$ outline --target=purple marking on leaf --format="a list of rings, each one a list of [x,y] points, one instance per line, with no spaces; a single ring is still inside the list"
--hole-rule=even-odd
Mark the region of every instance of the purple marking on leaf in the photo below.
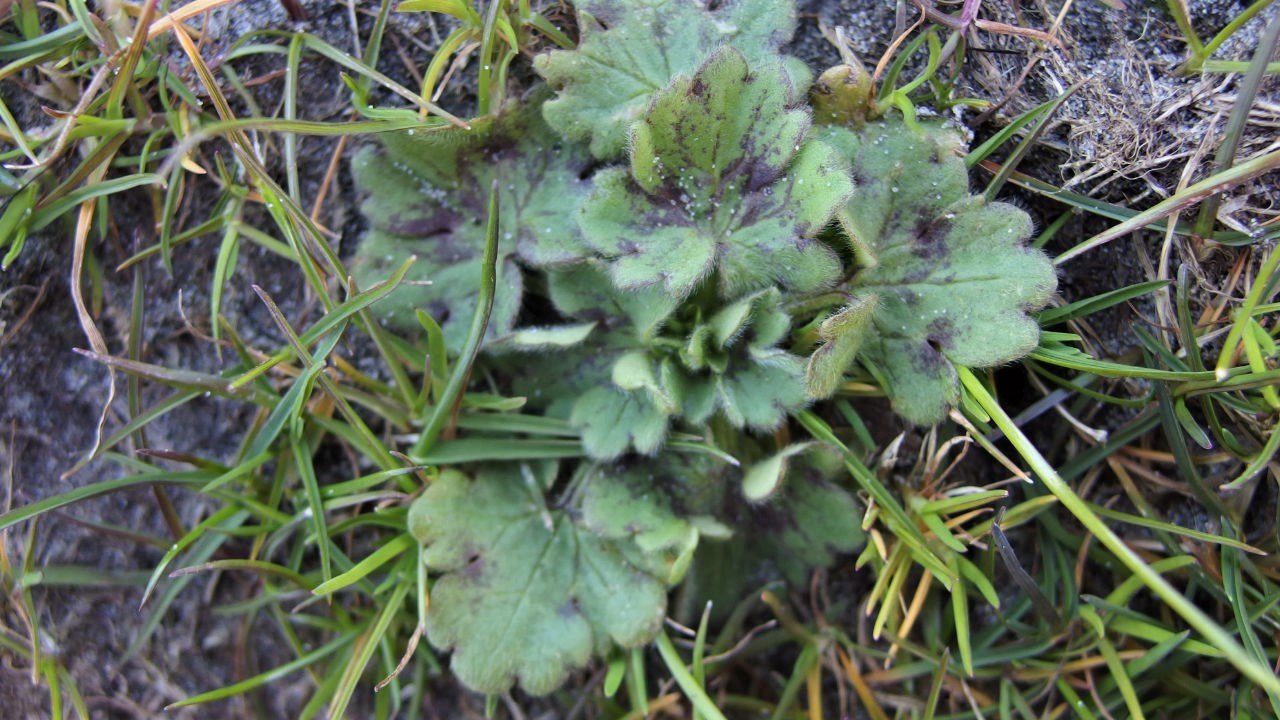
[[[484,574],[486,565],[484,557],[477,553],[471,557],[467,563],[461,570],[461,575],[470,581],[480,583],[484,578]]]
[[[949,255],[947,243],[951,228],[951,223],[942,217],[931,220],[921,219],[916,222],[912,232],[912,250],[917,257],[936,264]]]
[[[938,317],[929,323],[927,336],[932,343],[936,343],[942,350],[949,350],[953,348],[956,331],[954,324],[949,317]]]
[[[406,221],[397,216],[390,218],[385,227],[388,232],[408,238],[423,238],[450,233],[456,228],[462,218],[458,215],[445,210],[434,210],[430,216]]]
[[[577,598],[571,598],[557,608],[557,615],[562,619],[571,619],[581,615],[581,611]]]
[[[934,376],[938,375],[949,363],[939,350],[931,344],[926,343],[916,345],[912,356],[912,363],[915,370],[922,374]]]

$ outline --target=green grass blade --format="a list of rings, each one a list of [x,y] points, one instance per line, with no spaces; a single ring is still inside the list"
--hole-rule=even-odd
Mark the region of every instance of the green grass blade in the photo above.
[[[540,415],[477,413],[465,413],[458,416],[456,425],[459,429],[506,434],[523,434],[569,438],[576,438],[580,436],[580,432],[569,425],[566,420]]]
[[[171,484],[197,485],[207,481],[210,477],[207,471],[187,471],[179,472],[158,470],[153,472],[127,476],[82,487],[20,507],[0,515],[0,531],[49,511],[67,506],[90,498],[113,493],[121,490],[160,483]]]
[[[971,631],[968,604],[967,589],[963,582],[957,582],[950,592],[951,604],[953,613],[956,643],[958,647],[962,665],[966,676],[974,677],[973,650],[971,640]],[[950,563],[953,573],[959,576],[961,571],[956,565],[954,556]]]
[[[477,302],[468,336],[441,397],[434,407],[409,455],[419,459],[431,450],[453,415],[470,377],[472,367],[477,357],[486,332],[496,293],[496,270],[500,219],[498,182],[495,178],[490,191],[485,246],[481,262]]]
[[[1145,715],[1130,677],[1114,646],[1106,636],[1104,631],[1099,627],[1099,636],[1098,647],[1110,672],[1109,678],[1115,682],[1124,700],[1129,713],[1129,717],[1138,720],[1145,720]],[[1082,614],[1096,614],[1092,607],[1081,607]]]
[[[326,336],[335,329],[342,327],[355,315],[392,292],[399,284],[412,265],[412,261],[407,261],[387,280],[348,298],[299,336],[299,341],[303,347],[309,347]],[[251,382],[282,362],[286,362],[296,357],[295,349],[292,345],[274,354],[270,358],[234,380],[231,386],[240,387]]]
[[[414,586],[413,582],[401,581],[384,602],[381,612],[361,637],[357,641],[351,658],[341,673],[339,681],[329,705],[329,718],[343,718],[355,687],[378,646],[383,640],[392,621],[400,611],[407,594]]]
[[[9,60],[40,55],[62,49],[67,45],[77,41],[85,36],[84,29],[77,23],[69,23],[34,38],[6,43],[0,46],[0,60]]]
[[[1047,309],[1037,314],[1037,319],[1041,326],[1047,327],[1081,318],[1140,297],[1167,287],[1169,283],[1163,280],[1155,280],[1136,284],[1100,293],[1094,296],[1070,303],[1060,307]]]
[[[354,638],[356,633],[352,632],[337,637],[333,640],[311,652],[285,664],[229,686],[197,695],[166,706],[165,710],[171,710],[221,700],[240,695],[250,690],[266,685],[316,663],[348,645]]]
[[[958,577],[930,548],[927,540],[893,494],[863,464],[860,459],[837,438],[825,421],[808,411],[802,411],[796,415],[797,420],[809,431],[814,438],[830,444],[844,455],[846,466],[860,486],[870,494],[886,517],[895,535],[911,549],[914,558],[933,573],[938,580],[949,590]]]
[[[691,703],[696,711],[703,715],[707,720],[726,720],[725,716],[719,710],[703,688],[689,672],[670,639],[665,632],[660,632],[655,643],[660,655],[677,684]]]
[[[1234,638],[1203,611],[1181,594],[1147,564],[1104,523],[1060,476],[986,390],[970,370],[962,367],[957,369],[964,388],[983,406],[1036,473],[1043,484],[1108,550],[1137,576],[1156,595],[1214,646],[1221,649],[1232,664],[1245,675],[1268,691],[1280,693],[1280,680],[1269,667],[1254,660]]]
[[[367,557],[357,563],[349,570],[326,581],[317,586],[312,590],[313,594],[319,596],[328,595],[353,585],[380,567],[412,548],[417,542],[406,532],[383,544],[383,545]]]
[[[295,415],[290,420],[289,445],[307,504],[307,518],[314,532],[319,553],[321,576],[326,582],[332,578],[332,567],[330,553],[330,539],[321,496],[312,460],[312,449],[303,437],[303,422]]]
[[[214,561],[182,568],[171,573],[169,577],[179,577],[209,571],[232,570],[249,570],[264,574],[275,575],[288,580],[302,589],[311,589],[311,582],[299,573],[291,569],[278,564],[266,561],[243,559],[228,559]]]
[[[157,564],[145,586],[139,607],[145,606],[155,587],[175,558],[198,540],[208,534],[209,531],[227,521],[239,512],[235,506],[228,505],[221,508],[195,526],[173,544]]]
[[[178,577],[164,589],[156,599],[150,612],[119,662],[124,663],[131,659],[151,638],[177,597],[187,586],[193,578],[190,576]],[[203,535],[192,545],[189,556],[190,561],[194,564],[206,563],[223,545],[230,536],[219,532],[211,532]],[[240,511],[226,519],[223,526],[224,530],[233,528],[242,523],[248,516],[248,512]]]
[[[1184,190],[1135,215],[1127,220],[1082,242],[1054,258],[1054,264],[1059,266],[1113,240],[1145,227],[1154,222],[1162,220],[1207,197],[1229,190],[1280,167],[1280,150],[1276,150],[1212,175],[1188,187]]]
[[[166,184],[164,176],[153,173],[139,173],[94,183],[76,189],[55,202],[35,210],[30,218],[29,225],[31,232],[38,232],[72,209],[77,208],[86,201],[139,187]]]
[[[1243,558],[1239,550],[1225,546],[1221,553],[1221,567],[1223,586],[1228,595],[1238,633],[1252,658],[1260,664],[1269,666],[1274,662],[1268,656],[1254,628],[1251,608],[1241,568]],[[1264,688],[1276,717],[1280,718],[1280,693]],[[1228,525],[1226,529],[1230,532],[1232,528]]]
[[[432,451],[423,456],[416,456],[414,461],[426,465],[450,465],[477,462],[510,461],[583,457],[585,452],[579,440],[520,440],[484,438],[468,438],[439,443]]]

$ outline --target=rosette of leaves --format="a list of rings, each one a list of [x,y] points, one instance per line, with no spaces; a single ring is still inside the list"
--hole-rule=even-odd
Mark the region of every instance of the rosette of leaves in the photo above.
[[[361,209],[372,225],[352,261],[352,273],[362,288],[383,280],[412,254],[418,258],[404,283],[379,305],[380,316],[391,326],[403,329],[416,327],[415,310],[422,309],[441,325],[448,349],[455,353],[462,347],[477,298],[489,192],[495,178],[499,184],[501,230],[496,295],[487,336],[491,339],[510,333],[522,306],[525,282],[520,267],[543,268],[574,262],[588,254],[573,223],[567,223],[590,188],[590,181],[582,177],[592,161],[585,147],[565,142],[547,126],[537,108],[548,95],[545,88],[522,104],[511,103],[499,116],[473,121],[473,128],[383,134],[381,147],[367,146],[354,158],[353,173],[358,187],[368,194]]]
[[[631,167],[600,170],[578,216],[584,242],[600,256],[598,261],[548,273],[549,298],[563,317],[596,324],[593,333],[576,353],[559,348],[550,363],[576,369],[550,373],[557,394],[575,393],[569,421],[582,430],[585,451],[594,458],[611,459],[631,449],[650,455],[659,450],[675,418],[698,426],[717,414],[734,427],[772,431],[805,402],[803,360],[778,347],[790,330],[790,318],[782,306],[785,291],[806,293],[832,287],[843,273],[838,255],[815,237],[853,190],[844,165],[830,146],[807,140],[808,114],[795,107],[794,89],[776,60],[752,71],[741,53],[725,47],[712,55],[691,77],[678,77],[657,96],[633,132]],[[546,332],[528,332],[517,342],[533,350]]]
[[[518,682],[527,693],[546,694],[560,686],[568,675],[615,646],[627,648],[648,644],[659,630],[666,610],[668,588],[682,579],[701,534],[725,535],[728,531],[708,517],[679,518],[661,486],[678,486],[684,481],[669,469],[653,465],[628,468],[587,465],[579,470],[560,497],[552,498],[559,467],[552,462],[529,465],[484,466],[472,477],[457,471],[445,470],[409,508],[409,530],[423,546],[423,562],[437,577],[431,587],[426,626],[428,640],[442,651],[452,651],[452,670],[465,685],[479,692],[499,695]]]
[[[970,194],[962,152],[965,143],[959,133],[938,122],[907,123],[901,119],[881,119],[856,128],[821,127],[816,134],[850,160],[856,189],[838,216],[861,266],[843,288],[850,298],[847,306],[832,314],[819,328],[823,344],[812,354],[807,376],[811,396],[830,396],[851,364],[858,360],[881,382],[898,413],[916,424],[938,423],[961,396],[955,366],[988,367],[1010,362],[1029,353],[1038,344],[1039,326],[1027,313],[1045,306],[1057,284],[1050,259],[1026,243],[1033,227],[1028,215],[1017,207]]]
[[[716,414],[733,427],[767,432],[779,426],[789,413],[807,403],[804,387],[804,360],[777,346],[788,334],[791,319],[781,306],[782,294],[774,287],[732,301],[703,318],[698,303],[688,304],[646,342],[643,330],[633,335],[631,348],[619,342],[613,352],[608,385],[592,387],[574,402],[569,422],[582,430],[584,450],[594,458],[611,459],[631,449],[651,455],[659,450],[674,419],[699,427]]]
[[[544,107],[548,121],[570,139],[590,142],[591,151],[600,159],[610,160],[621,157],[627,145],[629,127],[642,115],[654,94],[665,88],[677,74],[692,74],[711,52],[727,44],[739,49],[751,63],[774,62],[780,48],[790,40],[797,24],[794,3],[769,0],[727,0],[713,4],[698,0],[574,0],[581,36],[577,49],[570,51],[557,51],[535,58],[535,68],[560,94]],[[809,69],[796,58],[785,58],[786,71],[793,85],[802,91],[812,78]]]

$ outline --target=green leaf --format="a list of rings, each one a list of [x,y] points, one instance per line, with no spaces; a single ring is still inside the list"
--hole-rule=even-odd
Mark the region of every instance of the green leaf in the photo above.
[[[555,52],[535,57],[535,68],[560,94],[544,106],[547,121],[569,139],[589,142],[593,155],[604,160],[620,157],[627,145],[629,127],[640,117],[654,95],[679,74],[690,75],[711,52],[728,43],[745,54],[752,63],[775,60],[779,48],[790,40],[797,22],[793,3],[768,0],[725,0],[712,11],[696,0],[573,0],[579,11],[580,42],[576,50]],[[801,93],[812,76],[799,60],[788,58],[787,71],[791,84]]]
[[[845,372],[852,364],[871,330],[878,298],[872,297],[852,300],[847,306],[828,317],[820,324],[818,331],[823,343],[810,357],[806,372],[805,384],[808,395],[816,399],[824,399],[835,393]]]
[[[636,339],[642,343],[649,343],[679,304],[679,299],[661,291],[658,287],[623,292],[614,287],[608,277],[607,270],[598,263],[587,262],[569,268],[553,270],[547,273],[547,280],[549,296],[557,310],[569,317],[582,320],[602,322],[629,319],[636,332]]]
[[[547,358],[534,366],[550,373],[549,384],[540,389],[569,395],[583,393],[570,412],[571,425],[581,430],[587,454],[595,459],[612,459],[632,448],[651,455],[660,447],[670,419],[680,418],[694,424],[705,423],[719,412],[733,427],[769,431],[781,424],[788,413],[803,406],[808,399],[804,391],[804,365],[801,359],[774,345],[787,336],[791,319],[782,306],[783,295],[774,287],[731,302],[689,330],[684,311],[672,322],[671,330],[686,328],[684,337],[666,335],[656,323],[651,330],[634,333],[624,323],[596,336],[573,354]],[[602,364],[608,362],[608,374],[602,372]],[[605,281],[601,274],[593,273],[597,281]],[[589,299],[592,294],[583,292],[581,299]]]
[[[743,495],[749,501],[755,503],[767,500],[781,487],[787,473],[791,458],[810,449],[815,443],[807,442],[790,445],[777,453],[747,469],[742,480]]]
[[[435,12],[449,15],[461,20],[478,24],[479,20],[474,11],[468,6],[464,0],[405,0],[395,9],[399,12]]]
[[[576,262],[588,252],[570,221],[590,184],[581,178],[592,161],[585,148],[565,143],[547,127],[536,109],[544,93],[537,93],[525,104],[508,106],[500,116],[475,121],[472,130],[385,133],[382,147],[366,147],[354,160],[353,173],[359,187],[369,195],[361,207],[373,228],[361,243],[351,269],[361,288],[373,285],[412,254],[419,258],[404,283],[379,308],[380,316],[393,326],[405,329],[416,328],[414,310],[423,309],[440,323],[450,352],[458,351],[466,334],[477,296],[489,190],[494,179],[499,180],[500,236],[497,293],[487,336],[492,340],[511,332],[519,311],[524,285],[519,264],[539,268]]]
[[[718,376],[715,387],[716,405],[733,426],[768,431],[775,429],[785,420],[787,413],[805,406],[807,399],[804,390],[804,364],[801,359],[777,349],[772,356],[757,358],[755,362],[737,371]]]
[[[756,556],[771,559],[783,576],[794,585],[804,585],[812,568],[832,566],[839,554],[853,552],[862,546],[865,536],[861,527],[862,509],[851,493],[829,481],[807,456],[793,461],[790,475],[782,488],[765,503],[751,506],[744,534]]]
[[[570,418],[570,425],[582,430],[582,443],[589,456],[603,460],[616,458],[632,447],[641,453],[654,454],[661,446],[666,436],[669,418],[639,393],[597,387],[590,390],[576,400]]]
[[[919,123],[916,129],[899,120],[868,123],[859,133],[842,128],[821,128],[819,135],[852,160],[856,189],[839,216],[858,254],[867,261],[848,284],[855,297],[878,298],[873,321],[876,332],[866,339],[859,357],[887,380],[886,390],[897,411],[913,423],[930,424],[941,419],[960,396],[956,366],[987,367],[1015,360],[1036,348],[1040,329],[1027,312],[1045,306],[1057,284],[1050,259],[1025,245],[1032,228],[1027,213],[1009,204],[990,203],[969,194],[960,134],[939,124]]]
[[[585,341],[597,325],[593,322],[567,325],[521,328],[496,341],[491,349],[506,349],[523,351],[550,350],[576,346]]]
[[[427,637],[436,648],[453,652],[452,670],[465,685],[480,693],[501,694],[518,682],[529,694],[547,694],[560,686],[570,673],[585,666],[593,656],[603,656],[614,644],[634,648],[649,643],[659,630],[666,610],[666,576],[654,575],[652,561],[637,565],[632,559],[647,557],[626,531],[606,538],[580,523],[565,510],[549,508],[537,481],[526,481],[518,467],[504,466],[484,470],[473,480],[456,471],[445,471],[409,509],[409,531],[424,545],[423,560],[431,570],[442,573],[431,589],[431,610],[426,614]],[[607,473],[597,473],[589,484],[612,482]]]
[[[698,524],[675,514],[670,496],[660,488],[665,485],[678,487],[688,481],[661,464],[645,463],[622,472],[597,466],[590,475],[583,494],[582,509],[582,523],[601,538],[618,541],[631,537],[638,552],[627,553],[634,563],[670,585],[680,582],[689,568],[700,535]]]
[[[788,290],[808,291],[831,286],[841,274],[841,264],[833,252],[814,238],[853,191],[846,169],[830,146],[803,140],[809,125],[807,113],[794,107],[794,93],[780,63],[761,63],[750,71],[743,54],[726,47],[710,57],[692,77],[678,77],[660,93],[634,131],[630,174],[619,168],[598,173],[595,190],[583,206],[578,220],[587,243],[608,260],[614,284],[625,290],[657,287],[681,299],[714,274],[721,298],[731,298],[776,285]]]
[[[712,316],[708,324],[717,349],[725,349],[735,345],[745,334],[748,338],[747,347],[752,351],[765,353],[785,338],[790,327],[790,317],[782,306],[783,300],[781,293],[773,287],[743,298],[723,308]]]

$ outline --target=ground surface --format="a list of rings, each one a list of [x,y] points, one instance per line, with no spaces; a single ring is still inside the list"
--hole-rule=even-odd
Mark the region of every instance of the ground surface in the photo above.
[[[979,33],[984,55],[965,80],[970,95],[996,99],[1011,93],[1007,108],[975,132],[987,136],[1009,118],[1079,81],[1085,81],[1022,171],[1124,204],[1147,206],[1173,190],[1188,156],[1199,151],[1201,140],[1221,130],[1237,76],[1175,78],[1172,71],[1185,55],[1178,33],[1160,6],[1130,1],[1128,10],[1112,9],[1095,0],[1074,2],[1061,19],[1063,50],[1050,50],[1019,87],[1013,82],[1035,50],[1028,40]],[[252,596],[252,584],[228,576],[198,580],[179,598],[150,642],[127,660],[124,655],[145,619],[139,587],[39,588],[35,596],[48,651],[62,659],[97,718],[287,716],[296,710],[304,689],[282,682],[271,693],[213,708],[162,713],[163,705],[236,680],[289,659],[270,632],[258,632],[208,611],[210,599],[226,601]],[[14,507],[110,477],[110,467],[98,462],[69,477],[64,475],[92,446],[108,387],[104,367],[73,352],[86,344],[67,291],[71,257],[65,228],[56,227],[29,242],[26,253],[0,279],[0,499]],[[44,518],[37,529],[35,563],[98,567],[127,578],[150,570],[164,550],[84,526],[84,520],[164,537],[164,524],[148,490],[95,498]],[[171,275],[157,261],[146,267],[144,358],[166,366],[216,371],[221,365],[206,341],[208,290],[216,238],[198,238],[176,252]],[[315,312],[292,265],[248,246],[223,308],[248,340],[266,345],[279,338],[250,287],[260,284],[300,326]],[[816,68],[836,63],[839,56],[818,29],[843,26],[855,52],[870,64],[890,42],[896,12],[892,2],[804,2],[804,21],[794,51]],[[225,458],[232,454],[249,420],[243,406],[211,400],[192,403],[147,428],[147,446]],[[119,201],[112,205],[113,242],[98,249],[105,277],[99,322],[113,351],[124,347],[132,287],[111,269],[136,248],[151,243],[142,207]],[[251,0],[214,13],[213,37],[227,41],[255,28],[309,29],[341,48],[351,47],[353,25],[345,3],[304,2],[311,19],[292,23],[282,6],[268,0]],[[1139,241],[1124,239],[1062,268],[1060,291],[1066,300],[1146,279],[1158,237]],[[0,661],[0,707],[7,718],[38,718],[48,713],[48,698],[23,669]],[[333,66],[314,61],[306,65],[305,115],[323,120],[345,110],[348,97],[335,89]],[[339,232],[338,246],[346,253],[362,232],[348,173],[343,166],[321,222]],[[1272,175],[1227,203],[1226,220],[1243,228],[1268,220],[1261,197],[1280,197]],[[983,16],[1022,26],[1048,28],[1062,3],[1032,0],[1013,8],[990,2]],[[326,169],[334,141],[308,139],[302,153],[303,197],[312,197]],[[1119,355],[1132,347],[1133,308],[1120,308],[1099,328],[1101,348]],[[1209,36],[1245,7],[1239,2],[1216,0],[1190,4],[1198,31]],[[1275,81],[1242,154],[1254,153],[1273,142],[1277,118]],[[392,32],[406,53],[423,61],[411,38],[431,39],[431,30],[417,17],[395,22]],[[1261,24],[1256,21],[1220,51],[1219,58],[1247,59]],[[195,495],[173,494],[183,524],[196,524],[207,509]],[[1082,218],[1070,221],[1059,242],[1075,242],[1106,226],[1104,221]],[[438,717],[457,717],[483,708],[475,699],[441,699]],[[254,86],[266,113],[279,104],[278,82]],[[1023,199],[1042,227],[1059,211]],[[383,53],[386,72],[404,77],[403,65],[392,51]],[[257,59],[240,71],[246,80],[272,72]],[[238,667],[236,647],[247,643],[256,667]],[[2,85],[8,107],[38,112]],[[22,535],[9,532],[7,546],[20,551]],[[119,405],[107,418],[108,429],[120,425]],[[915,9],[905,3],[906,22],[915,21]],[[1229,260],[1205,266],[1225,273]],[[161,395],[145,391],[144,407]],[[356,25],[368,28],[363,12]]]

